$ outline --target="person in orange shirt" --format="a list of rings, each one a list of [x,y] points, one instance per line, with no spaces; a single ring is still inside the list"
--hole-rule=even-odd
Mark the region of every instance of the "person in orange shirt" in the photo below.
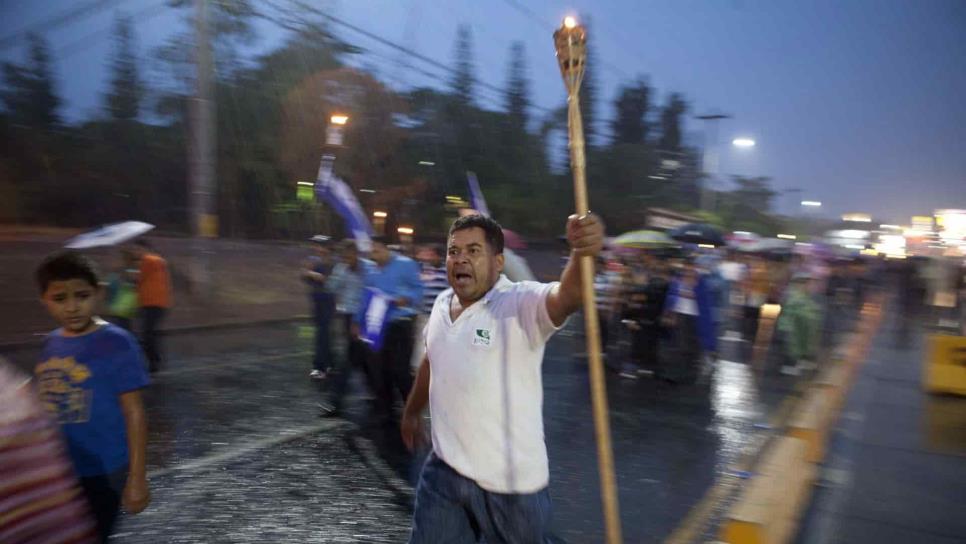
[[[166,260],[154,252],[147,240],[137,239],[133,245],[132,250],[139,262],[137,286],[142,345],[149,364],[149,370],[153,373],[160,370],[162,362],[162,352],[160,344],[159,331],[160,324],[172,304],[170,277]]]

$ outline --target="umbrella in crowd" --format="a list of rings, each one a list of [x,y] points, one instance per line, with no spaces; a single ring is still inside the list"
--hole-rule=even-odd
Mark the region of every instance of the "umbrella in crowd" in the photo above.
[[[127,221],[109,225],[77,236],[67,241],[65,247],[71,249],[84,249],[118,245],[142,235],[155,228],[153,224],[137,221]]]
[[[747,252],[766,253],[778,255],[786,255],[791,254],[795,246],[793,241],[776,238],[763,238],[756,242],[742,246],[738,249]]]
[[[747,246],[752,245],[760,241],[761,237],[755,233],[744,231],[738,231],[726,236],[727,243],[729,246],[742,251]]]
[[[625,233],[618,236],[611,241],[611,245],[617,247],[637,249],[647,249],[677,246],[678,244],[664,233],[658,231],[648,230],[638,230]]]
[[[721,246],[725,245],[725,240],[721,232],[713,226],[702,223],[687,224],[669,231],[668,235],[673,239],[683,243],[705,245]]]

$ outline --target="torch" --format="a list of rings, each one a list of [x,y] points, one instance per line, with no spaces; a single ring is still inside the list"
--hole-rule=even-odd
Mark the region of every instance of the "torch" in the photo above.
[[[595,427],[598,459],[607,544],[620,544],[622,540],[608,413],[603,364],[601,354],[600,332],[595,301],[594,284],[594,259],[585,255],[579,262],[582,281],[582,291],[590,372],[593,416]],[[567,92],[569,149],[573,175],[576,213],[581,217],[589,213],[589,207],[586,182],[585,146],[579,102],[579,91],[585,70],[586,56],[586,29],[578,24],[574,17],[566,17],[562,26],[553,33],[557,59]]]

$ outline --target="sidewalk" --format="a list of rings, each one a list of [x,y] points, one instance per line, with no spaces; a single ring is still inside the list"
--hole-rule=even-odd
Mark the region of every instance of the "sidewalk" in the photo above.
[[[923,391],[921,382],[925,334],[915,329],[906,345],[899,345],[896,313],[891,313],[880,328],[867,361],[861,369],[846,401],[838,426],[831,435],[828,455],[796,542],[803,544],[849,543],[893,543],[942,544],[960,542],[966,533],[966,517],[962,516],[966,502],[966,399],[929,395]]]
[[[292,243],[226,240],[211,241],[209,262],[213,283],[209,292],[192,293],[188,272],[192,263],[190,239],[153,237],[152,241],[169,263],[174,291],[174,307],[161,325],[165,331],[282,320],[307,315],[310,310],[306,289],[299,276],[300,265],[309,252],[306,247]],[[4,303],[4,311],[0,318],[0,351],[24,349],[41,344],[41,335],[56,327],[40,303],[33,276],[35,268],[43,257],[61,248],[65,235],[38,234],[13,241],[0,239],[0,298]],[[109,271],[117,262],[117,248],[98,248],[85,252],[103,271]]]

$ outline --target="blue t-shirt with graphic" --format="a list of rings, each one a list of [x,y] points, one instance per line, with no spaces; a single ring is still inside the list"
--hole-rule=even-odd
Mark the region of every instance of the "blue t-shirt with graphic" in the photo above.
[[[121,394],[145,387],[149,382],[141,349],[133,336],[128,332],[112,324],[107,324],[90,333],[75,337],[64,336],[61,328],[47,336],[39,364],[35,368],[38,394],[45,406],[59,421],[67,442],[69,453],[78,475],[82,477],[110,474],[127,466],[128,458],[126,427],[119,399]]]

